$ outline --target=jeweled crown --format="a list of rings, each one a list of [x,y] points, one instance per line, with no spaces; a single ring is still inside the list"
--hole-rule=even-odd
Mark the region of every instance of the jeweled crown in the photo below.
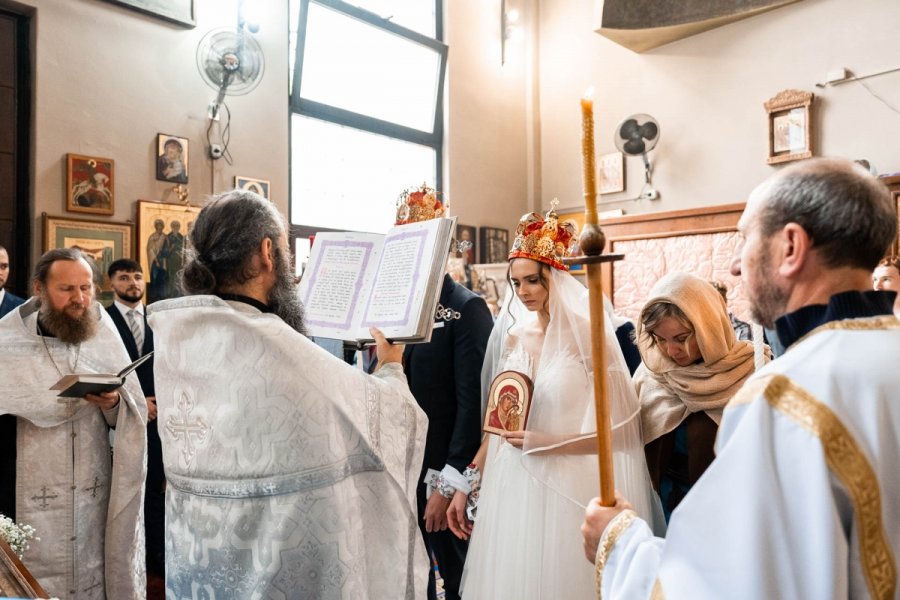
[[[555,198],[551,203],[551,207],[544,217],[537,213],[529,213],[522,216],[516,231],[516,236],[511,250],[508,256],[508,261],[517,258],[527,258],[544,263],[561,270],[568,271],[568,266],[563,264],[562,259],[571,255],[576,239],[576,225],[571,219],[560,222],[556,210],[558,202]]]
[[[397,199],[396,225],[419,222],[446,216],[447,210],[439,196],[441,194],[423,183],[421,186],[408,189],[403,191]]]

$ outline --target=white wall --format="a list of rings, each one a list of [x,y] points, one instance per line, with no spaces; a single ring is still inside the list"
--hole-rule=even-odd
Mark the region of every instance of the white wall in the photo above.
[[[669,210],[742,201],[755,184],[776,169],[765,164],[767,135],[764,101],[787,87],[815,91],[818,97],[819,154],[869,158],[882,173],[900,169],[900,117],[873,98],[857,82],[818,90],[827,70],[843,66],[863,74],[900,65],[900,4],[894,0],[808,0],[637,55],[592,32],[593,0],[508,0],[522,12],[528,39],[510,44],[507,65],[500,66],[500,0],[445,0],[445,36],[450,48],[447,84],[446,192],[461,223],[513,228],[523,212],[544,206],[558,195],[564,208],[581,204],[579,99],[589,85],[595,87],[598,154],[614,151],[612,135],[617,123],[633,112],[649,112],[661,122],[662,138],[652,155],[661,201],[613,204],[630,213]],[[175,134],[190,139],[190,201],[200,203],[208,194],[231,188],[234,174],[271,180],[274,202],[288,214],[288,78],[287,1],[256,0],[262,20],[258,38],[266,58],[265,77],[253,93],[226,99],[232,111],[231,143],[234,165],[205,158],[206,108],[216,93],[203,82],[196,68],[195,50],[204,33],[218,26],[234,26],[237,0],[195,0],[198,27],[186,29],[102,0],[23,0],[20,4],[36,7],[36,62],[33,156],[33,257],[41,252],[40,214],[80,216],[64,211],[65,153],[112,157],[116,162],[116,221],[134,219],[134,200],[171,200],[171,185],[155,180],[155,143],[157,132]],[[895,105],[900,105],[900,72],[867,80],[867,84]],[[627,191],[609,199],[635,196],[643,183],[640,159],[627,159]]]
[[[526,88],[526,75],[530,75],[529,44],[521,43],[510,47],[506,64],[500,63],[500,0],[445,0],[445,38],[449,46],[447,83],[446,188],[452,211],[464,224],[499,227],[514,230],[518,219],[529,207],[535,192],[531,178],[535,173],[533,152],[529,152],[529,107],[526,101],[532,90]]]
[[[245,96],[226,97],[232,116],[230,149],[235,164],[206,158],[207,105],[217,93],[200,78],[194,53],[202,37],[212,28],[235,25],[237,0],[195,0],[197,27],[190,30],[103,0],[28,0],[19,3],[36,8],[33,167],[33,258],[40,256],[42,245],[41,212],[69,217],[88,217],[64,211],[65,154],[73,153],[112,158],[115,162],[115,215],[104,219],[122,221],[135,219],[134,202],[139,199],[175,201],[170,184],[155,180],[156,137],[159,132],[189,138],[189,202],[200,204],[208,194],[232,188],[234,175],[270,180],[273,200],[287,214],[288,173],[287,2],[280,0],[257,0],[262,27],[256,36],[266,57],[265,74],[257,89]]]
[[[661,140],[651,155],[655,167],[653,184],[661,193],[661,200],[611,204],[632,213],[672,210],[744,201],[755,185],[778,168],[767,164],[767,116],[762,102],[791,87],[816,93],[818,115],[814,122],[819,135],[818,154],[868,159],[883,173],[900,170],[900,116],[871,96],[858,82],[820,89],[814,86],[832,69],[845,66],[860,75],[900,66],[900,38],[895,31],[900,20],[900,3],[895,0],[807,0],[707,32],[638,55],[591,31],[594,0],[542,0],[540,52],[540,130],[542,150],[542,191],[545,207],[553,196],[559,196],[564,207],[581,203],[579,98],[589,86],[594,86],[598,155],[615,151],[613,136],[616,125],[631,113],[650,113],[661,123]],[[640,158],[627,158],[626,192],[603,196],[603,200],[636,197],[643,183],[643,168]],[[900,109],[900,76],[900,72],[866,80],[867,84]]]

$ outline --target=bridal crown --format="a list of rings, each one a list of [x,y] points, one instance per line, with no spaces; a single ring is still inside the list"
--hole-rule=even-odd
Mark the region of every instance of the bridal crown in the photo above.
[[[559,200],[554,199],[551,203],[551,208],[543,217],[538,213],[530,213],[523,215],[518,225],[512,248],[508,256],[508,261],[517,258],[527,258],[547,264],[559,270],[568,271],[568,266],[562,263],[562,259],[571,255],[576,242],[576,224],[570,220],[560,221],[555,210]]]

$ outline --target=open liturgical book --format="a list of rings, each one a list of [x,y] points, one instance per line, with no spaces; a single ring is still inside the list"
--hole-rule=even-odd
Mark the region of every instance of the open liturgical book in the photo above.
[[[49,390],[60,390],[59,397],[70,398],[82,398],[88,394],[97,394],[113,390],[123,385],[128,374],[129,374],[153,355],[153,350],[134,361],[116,374],[90,373],[75,374],[64,376]]]
[[[309,335],[346,341],[358,345],[373,342],[368,328],[377,326],[389,340],[407,343],[422,343],[430,340],[456,218],[434,219],[392,227],[385,235],[353,232],[320,233],[316,235],[299,291],[305,310],[305,321]]]

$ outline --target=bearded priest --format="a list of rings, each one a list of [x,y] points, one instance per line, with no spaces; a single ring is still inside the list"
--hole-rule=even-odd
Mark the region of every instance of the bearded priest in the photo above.
[[[51,596],[82,599],[143,598],[145,593],[144,546],[141,512],[144,480],[146,437],[146,402],[135,374],[129,375],[123,387],[97,395],[90,394],[81,399],[59,398],[49,388],[65,375],[76,373],[116,373],[131,362],[124,346],[109,317],[94,299],[93,270],[79,251],[74,249],[53,249],[42,255],[34,269],[34,297],[0,320],[0,445],[0,509],[9,517],[34,527],[39,540],[32,540],[24,558],[32,574]],[[115,427],[114,463],[111,459],[109,428]]]
[[[168,484],[166,495],[166,597],[415,599],[425,597],[425,572],[413,568],[427,560],[416,522],[416,486],[423,456],[427,419],[410,393],[401,365],[403,346],[388,344],[378,330],[372,330],[381,367],[374,376],[355,369],[322,349],[304,335],[303,314],[291,268],[284,221],[272,203],[251,192],[236,190],[213,197],[196,219],[188,241],[181,286],[189,295],[152,304],[149,321],[157,339],[155,369],[159,427]]]

